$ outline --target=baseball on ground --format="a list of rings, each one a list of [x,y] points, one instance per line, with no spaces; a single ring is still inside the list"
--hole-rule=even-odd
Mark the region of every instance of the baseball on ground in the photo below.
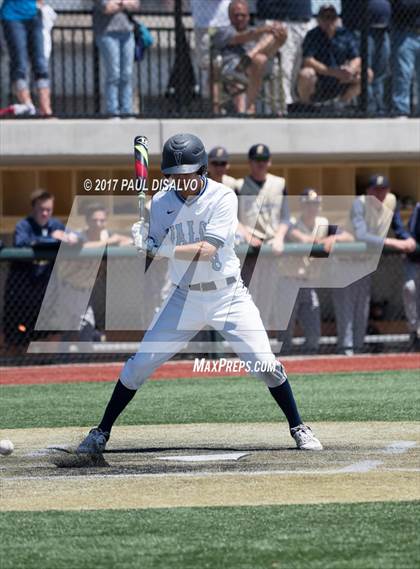
[[[13,452],[14,448],[13,444],[10,440],[6,439],[2,439],[4,440],[0,440],[0,454],[3,455],[9,455]]]

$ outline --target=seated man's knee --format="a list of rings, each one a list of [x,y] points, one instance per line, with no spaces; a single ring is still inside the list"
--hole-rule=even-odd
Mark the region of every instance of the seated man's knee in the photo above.
[[[309,102],[312,96],[315,91],[317,82],[317,76],[315,71],[311,68],[305,67],[300,70],[297,83],[297,90],[301,101],[307,103]]]
[[[303,67],[300,71],[298,76],[298,80],[307,81],[316,81],[317,77],[315,70],[309,67]]]
[[[258,53],[251,57],[252,61],[252,64],[250,64],[260,68],[265,66],[268,60],[268,56],[262,53]]]

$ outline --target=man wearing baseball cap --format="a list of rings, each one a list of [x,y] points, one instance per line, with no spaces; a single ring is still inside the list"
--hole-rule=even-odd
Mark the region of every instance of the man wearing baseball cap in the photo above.
[[[354,200],[350,214],[353,231],[356,241],[364,242],[371,247],[381,248],[386,246],[402,252],[412,252],[415,248],[415,241],[406,229],[401,219],[396,197],[390,190],[390,182],[384,174],[375,174],[369,178],[366,195],[359,196]],[[333,294],[337,325],[338,347],[339,351],[348,355],[352,355],[354,351],[362,351],[368,322],[371,292],[371,274],[342,289],[334,289]],[[395,237],[386,237],[390,225]],[[389,211],[393,212],[391,223],[389,225]]]
[[[289,228],[290,216],[286,197],[287,193],[284,178],[273,175],[267,172],[271,165],[271,154],[268,146],[262,143],[251,146],[248,153],[250,174],[240,181],[239,196],[243,197],[239,204],[239,212],[240,232],[243,236],[245,241],[255,247],[259,247],[269,240],[275,254],[282,254],[284,246],[284,238]]]
[[[239,200],[238,218],[239,222],[237,232],[243,240],[253,247],[259,248],[264,243],[269,243],[275,255],[280,255],[284,248],[284,240],[289,228],[290,218],[285,179],[271,174],[267,171],[271,165],[271,155],[269,147],[261,142],[250,147],[248,154],[250,174],[240,181],[238,194]],[[274,262],[272,256],[262,258],[259,262],[263,267],[264,274],[255,274],[253,280],[257,289],[257,297],[256,301],[266,326],[270,327],[269,316],[276,304],[276,280],[278,276],[278,263]],[[243,263],[242,274],[245,283],[249,283],[253,274],[257,256],[248,256]],[[263,281],[260,288],[257,284],[260,277]],[[261,291],[261,298],[258,298],[258,291]]]
[[[212,148],[208,154],[208,177],[215,181],[223,184],[236,192],[238,181],[234,178],[228,175],[227,172],[230,167],[230,157],[228,151],[223,146],[217,146]]]

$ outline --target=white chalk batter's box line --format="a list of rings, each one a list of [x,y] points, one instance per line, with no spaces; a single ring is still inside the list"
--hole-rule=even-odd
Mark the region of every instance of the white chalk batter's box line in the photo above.
[[[206,471],[168,473],[131,473],[105,474],[65,475],[28,476],[4,477],[1,478],[1,482],[49,480],[49,481],[60,480],[73,481],[102,479],[129,478],[201,478],[224,477],[243,477],[266,476],[306,476],[317,477],[321,476],[361,474],[372,473],[383,462],[377,461],[365,461],[362,463],[354,463],[362,465],[360,470],[346,470],[347,467],[343,469],[317,470],[270,470],[213,472]],[[420,473],[420,468],[383,468],[378,472]],[[371,465],[371,468],[366,468],[366,462],[376,463]]]

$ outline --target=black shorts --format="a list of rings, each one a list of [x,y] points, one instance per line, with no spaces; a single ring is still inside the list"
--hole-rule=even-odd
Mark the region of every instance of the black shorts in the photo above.
[[[325,101],[336,98],[344,94],[350,86],[349,84],[345,84],[341,83],[333,77],[329,77],[319,76],[316,86],[316,90],[312,98],[313,102],[320,102]]]

